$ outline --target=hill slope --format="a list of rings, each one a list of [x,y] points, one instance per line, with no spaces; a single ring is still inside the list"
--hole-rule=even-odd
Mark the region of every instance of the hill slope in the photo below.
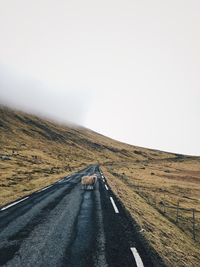
[[[137,147],[121,143],[84,128],[60,125],[25,113],[1,107],[0,112],[0,189],[0,205],[3,205],[17,198],[21,197],[52,183],[60,178],[85,167],[90,164],[99,163],[105,174],[111,187],[121,201],[126,207],[130,215],[141,233],[141,237],[148,241],[149,247],[157,252],[167,266],[200,266],[199,245],[200,239],[199,228],[200,222],[199,213],[196,213],[196,241],[192,240],[192,230],[191,213],[182,211],[179,215],[179,223],[176,222],[176,213],[173,209],[163,210],[163,203],[169,206],[175,206],[179,202],[181,207],[189,209],[194,208],[200,211],[200,158],[169,153]]]
[[[107,165],[118,162],[136,161],[140,161],[172,157],[176,155],[156,151],[139,148],[121,143],[105,137],[87,129],[79,127],[70,127],[59,125],[49,121],[41,119],[35,116],[12,110],[5,108],[0,108],[0,144],[1,148],[0,155],[1,159],[0,163],[1,169],[1,181],[3,192],[0,198],[0,204],[10,201],[13,197],[15,198],[24,193],[21,192],[36,190],[39,186],[43,186],[51,182],[61,176],[71,171],[76,170],[93,163],[107,164]],[[3,158],[8,157],[8,160]]]

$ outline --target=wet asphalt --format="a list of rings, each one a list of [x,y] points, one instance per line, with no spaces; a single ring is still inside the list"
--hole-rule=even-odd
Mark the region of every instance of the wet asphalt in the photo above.
[[[153,266],[149,256],[138,240],[135,230],[123,207],[110,189],[105,178],[103,180],[98,165],[93,165],[77,173],[65,178],[54,184],[50,187],[34,193],[24,200],[6,209],[0,210],[0,266],[31,267],[61,266],[78,267],[126,267],[137,266],[136,262],[130,249],[132,247],[136,247],[140,255],[144,265],[149,267]],[[95,174],[99,177],[93,191],[82,190],[80,182],[82,176]],[[110,200],[111,196],[115,203],[119,213],[116,213]]]

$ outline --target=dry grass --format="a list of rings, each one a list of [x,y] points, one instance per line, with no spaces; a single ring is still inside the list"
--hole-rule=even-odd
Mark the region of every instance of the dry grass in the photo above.
[[[174,220],[175,214],[169,209],[166,214],[162,213],[162,208],[159,204],[163,201],[170,205],[176,205],[178,200],[181,207],[200,209],[200,158],[189,157],[127,145],[108,138],[84,128],[63,126],[34,116],[4,108],[0,108],[0,206],[31,193],[54,182],[62,177],[79,170],[91,164],[99,163],[103,169],[113,190],[125,205],[133,218],[144,231],[144,236],[163,259],[167,266],[200,266],[199,243],[192,240],[190,222],[190,213],[180,213],[180,221],[177,225]],[[196,226],[199,230],[200,219],[198,214]]]

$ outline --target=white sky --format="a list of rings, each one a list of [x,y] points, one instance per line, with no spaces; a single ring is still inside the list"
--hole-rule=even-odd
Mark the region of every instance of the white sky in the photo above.
[[[63,121],[71,121],[82,125],[119,140],[136,145],[187,154],[200,155],[200,23],[200,0],[170,0],[166,1],[154,0],[103,0],[99,1],[63,0],[0,0],[0,102],[50,116]]]

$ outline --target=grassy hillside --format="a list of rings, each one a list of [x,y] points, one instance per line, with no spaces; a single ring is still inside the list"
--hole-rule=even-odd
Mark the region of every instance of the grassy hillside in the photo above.
[[[52,183],[60,178],[94,163],[99,163],[105,173],[109,183],[115,193],[125,206],[132,217],[143,237],[149,242],[150,247],[156,250],[167,266],[200,266],[200,213],[195,213],[196,220],[195,225],[196,241],[193,240],[192,213],[181,209],[176,222],[176,209],[164,208],[164,204],[173,207],[178,205],[183,208],[200,210],[200,158],[174,154],[142,148],[121,143],[84,128],[60,125],[31,115],[1,107],[0,114],[0,205],[3,205],[17,198],[21,197]]]

